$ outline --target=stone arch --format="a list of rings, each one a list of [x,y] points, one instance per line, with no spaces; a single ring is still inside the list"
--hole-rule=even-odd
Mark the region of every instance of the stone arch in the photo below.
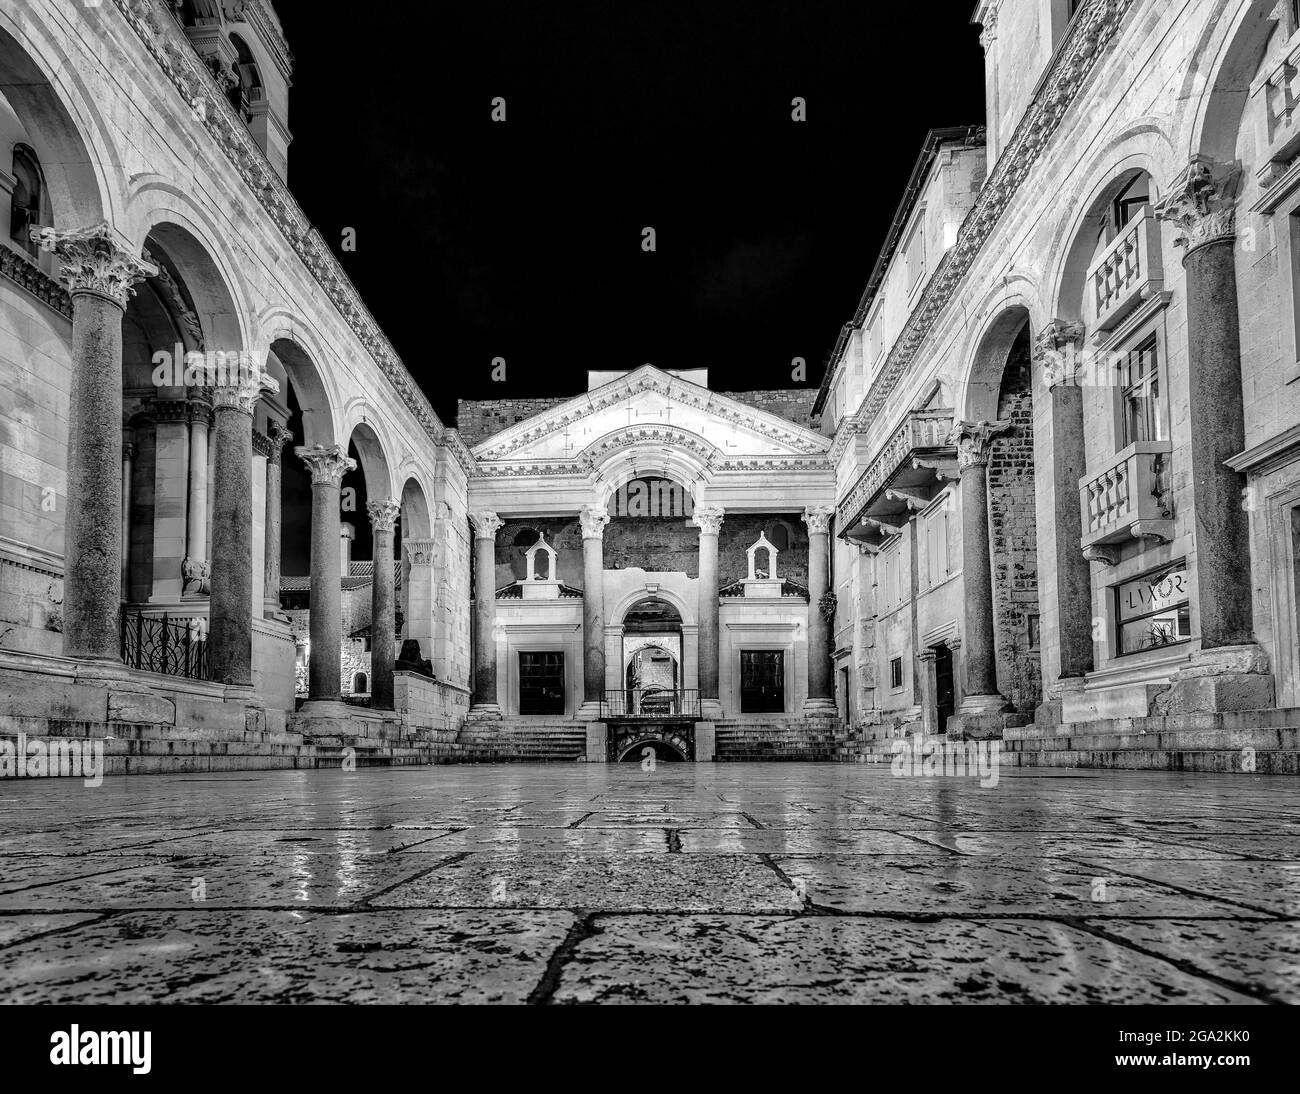
[[[1221,0],[1216,15],[1207,19],[1205,28],[1188,67],[1184,95],[1194,101],[1194,116],[1188,131],[1187,158],[1200,154],[1224,163],[1235,161],[1238,136],[1253,80],[1275,30],[1276,22],[1270,17],[1278,5],[1272,0]],[[1234,3],[1239,4],[1234,14],[1227,13]],[[1203,80],[1198,73],[1213,73]]]
[[[432,545],[434,528],[428,493],[418,477],[413,474],[405,478],[400,497],[401,569],[401,584],[397,599],[402,618],[401,634],[404,642],[417,641],[422,659],[432,659],[434,655],[434,562]]]
[[[359,459],[359,469],[364,476],[367,494],[371,500],[393,498],[395,489],[390,461],[387,455],[388,447],[381,438],[374,424],[367,421],[361,421],[352,426],[349,437],[349,444],[355,446]]]
[[[1030,323],[1030,310],[1024,297],[1001,299],[999,309],[992,313],[978,333],[958,398],[958,418],[969,421],[996,421],[998,397],[1007,360],[1018,338]]]
[[[275,331],[268,340],[269,350],[267,366],[274,377],[282,381],[287,401],[290,390],[295,398],[301,417],[302,443],[331,445],[337,442],[335,404],[320,355],[312,352],[298,332]]]
[[[405,479],[400,498],[402,508],[401,521],[404,538],[430,538],[433,530],[431,512],[428,501],[428,494],[418,477],[413,474]]]
[[[683,433],[682,437],[691,441],[691,446],[670,441],[650,439],[609,449],[593,464],[591,473],[593,489],[599,504],[608,505],[615,491],[635,479],[649,477],[661,477],[680,484],[690,493],[694,504],[699,505],[712,478],[709,467],[718,450],[703,437]],[[607,438],[601,438],[588,448],[597,450]]]
[[[698,621],[696,607],[687,599],[662,586],[652,595],[669,603],[677,612],[683,627],[696,625]],[[649,596],[643,587],[631,590],[620,599],[608,613],[607,618],[610,625],[622,625],[627,613],[640,602]]]
[[[77,228],[106,220],[117,221],[113,196],[119,189],[109,177],[110,165],[122,162],[107,140],[96,139],[106,129],[93,105],[94,97],[81,81],[76,66],[57,46],[46,40],[37,41],[34,36],[42,33],[45,20],[23,17],[20,25],[15,9],[0,12],[0,93],[15,113],[42,168],[56,229]]]

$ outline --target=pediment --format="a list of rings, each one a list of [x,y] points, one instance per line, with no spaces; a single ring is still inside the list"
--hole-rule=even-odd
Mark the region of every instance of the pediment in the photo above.
[[[471,450],[479,463],[545,464],[572,463],[576,469],[590,466],[616,447],[650,443],[689,451],[701,462],[822,457],[830,449],[830,439],[779,417],[645,365],[622,378],[548,409],[483,441]]]

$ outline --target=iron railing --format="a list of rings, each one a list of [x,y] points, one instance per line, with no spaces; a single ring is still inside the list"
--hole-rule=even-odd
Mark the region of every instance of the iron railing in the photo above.
[[[120,656],[127,668],[199,680],[209,679],[208,645],[204,629],[205,621],[196,617],[172,618],[167,615],[151,616],[138,611],[123,610],[120,619]]]
[[[698,689],[651,688],[607,690],[601,702],[601,718],[700,718],[700,694]]]

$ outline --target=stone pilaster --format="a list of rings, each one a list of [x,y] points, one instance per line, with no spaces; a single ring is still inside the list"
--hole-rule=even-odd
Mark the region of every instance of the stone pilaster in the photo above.
[[[312,485],[312,522],[310,600],[310,641],[308,699],[319,703],[338,702],[340,697],[342,626],[340,565],[340,492],[342,479],[347,472],[355,469],[356,461],[348,457],[346,448],[339,444],[327,445],[295,447],[295,453],[310,470]]]
[[[965,693],[959,713],[975,715],[998,713],[1008,708],[1005,699],[998,692],[997,682],[987,483],[987,467],[993,440],[1011,428],[1011,422],[974,422],[958,421],[954,427],[948,442],[956,446],[961,485],[963,564],[965,600],[963,637],[966,651],[965,662],[966,672]]]
[[[497,686],[495,624],[495,534],[504,523],[495,512],[481,511],[469,514],[475,538],[475,592],[473,698],[470,717],[501,717]]]
[[[719,688],[719,573],[718,546],[720,529],[725,515],[722,507],[706,505],[695,507],[692,523],[700,528],[698,566],[698,677],[702,714],[705,719],[716,719],[722,716]]]
[[[1090,566],[1081,551],[1082,525],[1078,483],[1087,472],[1080,368],[1084,334],[1083,324],[1057,319],[1046,325],[1034,340],[1034,357],[1050,396],[1050,452],[1043,461],[1050,460],[1052,479],[1056,624],[1059,646],[1059,666],[1055,680],[1044,679],[1044,695],[1054,702],[1062,680],[1081,679],[1094,668]]]
[[[374,571],[372,588],[371,639],[371,708],[393,710],[393,676],[395,657],[395,581],[394,536],[396,522],[401,509],[399,501],[389,500],[368,501],[367,510],[372,527]]]
[[[72,298],[72,370],[69,411],[67,469],[67,506],[64,537],[65,570],[63,616],[63,648],[68,657],[104,663],[111,669],[120,665],[119,592],[122,569],[122,318],[135,283],[157,273],[157,268],[123,249],[107,223],[84,229],[33,228],[30,236],[59,259],[58,278]]]
[[[283,424],[273,420],[268,425],[269,442],[266,472],[264,567],[264,617],[278,617],[282,615],[280,598],[282,538],[282,460],[284,446],[292,439],[292,434]]]
[[[218,377],[213,387],[214,405],[213,526],[211,570],[209,660],[212,679],[232,687],[252,688],[252,455],[253,410],[262,392],[278,392],[278,382],[255,366]]]
[[[1255,639],[1249,516],[1241,502],[1247,479],[1226,462],[1246,447],[1235,255],[1235,193],[1239,169],[1198,157],[1172,181],[1165,197],[1154,207],[1157,217],[1177,226],[1176,245],[1187,248],[1184,258],[1188,344],[1189,455],[1194,523],[1196,597],[1193,612],[1202,647],[1190,665],[1175,675],[1170,690],[1156,698],[1156,713],[1167,714],[1267,708],[1274,703],[1273,679],[1267,656]]]
[[[828,612],[830,587],[829,578],[829,528],[836,511],[833,506],[815,506],[804,509],[802,518],[807,527],[809,538],[808,571],[809,590],[808,621],[808,693],[803,712],[810,716],[834,716],[838,714],[833,691],[830,639],[832,622]]]
[[[584,566],[583,615],[584,679],[583,704],[578,716],[586,720],[598,719],[606,682],[605,631],[603,591],[604,574],[603,557],[603,532],[610,519],[608,511],[602,506],[584,505],[579,516],[583,538]]]

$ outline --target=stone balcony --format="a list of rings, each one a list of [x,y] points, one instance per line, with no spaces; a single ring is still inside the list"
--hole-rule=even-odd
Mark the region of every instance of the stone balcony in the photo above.
[[[1119,325],[1122,320],[1143,302],[1150,299],[1163,289],[1160,224],[1150,209],[1146,209],[1125,227],[1089,269],[1087,275],[1087,326],[1100,336]]]
[[[1275,183],[1300,152],[1300,72],[1300,32],[1288,39],[1285,52],[1271,69],[1261,72],[1250,88],[1251,98],[1257,101],[1258,137],[1260,153],[1258,173],[1262,184],[1267,187]]]
[[[839,506],[837,523],[842,535],[857,539],[882,533],[881,523],[892,527],[891,517],[916,507],[917,499],[933,493],[939,479],[935,464],[952,463],[950,471],[955,476],[955,449],[948,440],[954,422],[951,409],[928,409],[910,413],[899,428],[886,440]],[[906,524],[906,517],[895,523]]]
[[[1168,441],[1136,442],[1117,453],[1100,473],[1092,473],[1079,481],[1083,532],[1081,543],[1085,556],[1094,561],[1113,562],[1115,546],[1129,539],[1150,538],[1167,541],[1173,537],[1173,517],[1170,499],[1170,445]]]

